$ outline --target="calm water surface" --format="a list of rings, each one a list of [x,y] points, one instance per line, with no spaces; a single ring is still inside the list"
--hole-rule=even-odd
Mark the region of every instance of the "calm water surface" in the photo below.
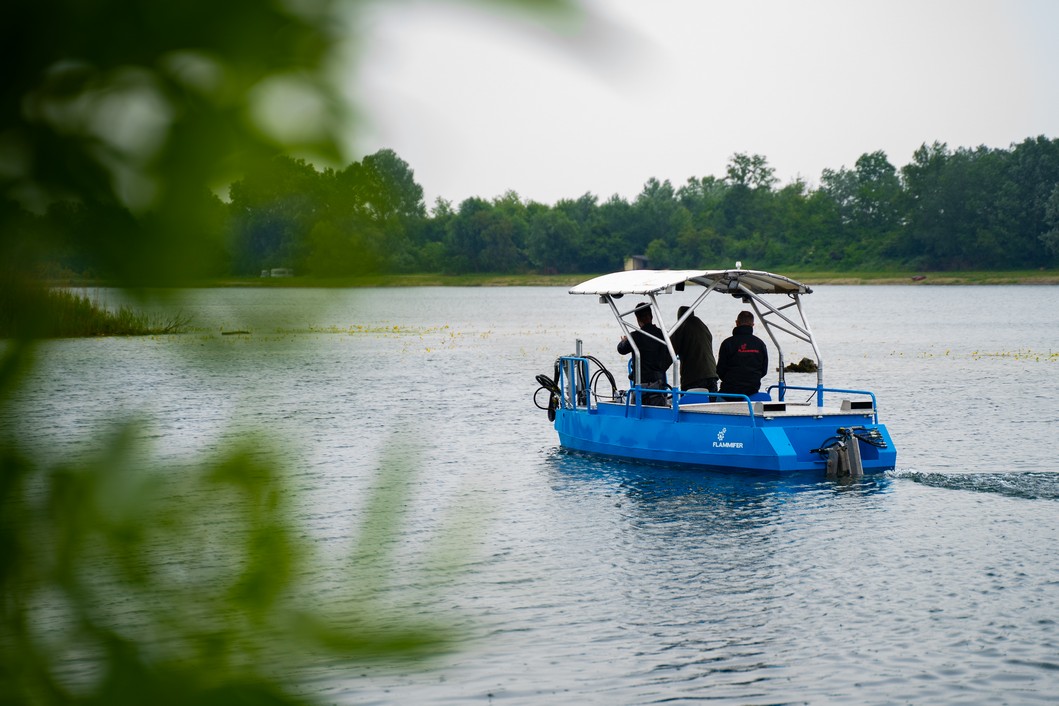
[[[327,703],[690,703],[1054,703],[1059,696],[1059,471],[1054,449],[1059,416],[1059,287],[821,287],[806,301],[811,323],[821,342],[828,385],[873,389],[898,449],[898,471],[844,486],[815,477],[777,478],[663,469],[562,453],[544,413],[533,406],[534,377],[573,349],[575,337],[615,372],[624,362],[614,351],[618,331],[606,307],[558,288],[434,288],[383,290],[205,290],[191,292],[183,305],[200,330],[177,337],[56,341],[48,344],[25,392],[25,414],[2,422],[55,459],[89,452],[117,414],[141,415],[157,455],[170,462],[198,458],[231,438],[264,431],[269,453],[284,458],[298,494],[298,516],[324,556],[340,557],[354,536],[361,503],[387,447],[415,448],[414,498],[393,581],[394,601],[465,630],[471,639],[455,654],[407,670],[324,664],[306,674],[304,690]],[[422,549],[446,527],[461,530],[460,572],[436,585],[422,568]],[[718,300],[702,313],[718,344],[731,327],[740,302]],[[810,353],[793,347],[789,361]],[[685,298],[665,301],[672,313]]]

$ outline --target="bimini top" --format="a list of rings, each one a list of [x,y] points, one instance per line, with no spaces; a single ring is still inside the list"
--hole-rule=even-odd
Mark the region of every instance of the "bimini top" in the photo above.
[[[693,282],[706,287],[714,286],[721,290],[740,288],[758,294],[807,294],[812,292],[811,288],[781,275],[760,271],[735,269],[731,270],[635,270],[615,272],[597,277],[577,285],[568,290],[570,294],[608,295],[620,296],[626,294],[645,295],[671,291],[686,282]]]

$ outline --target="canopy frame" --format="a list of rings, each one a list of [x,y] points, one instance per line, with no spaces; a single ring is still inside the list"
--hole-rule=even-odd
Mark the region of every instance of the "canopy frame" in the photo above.
[[[600,303],[608,304],[634,352],[633,383],[638,388],[642,383],[639,351],[631,334],[636,330],[658,341],[656,336],[643,331],[628,318],[635,313],[635,306],[619,309],[617,301],[626,295],[646,296],[654,321],[663,332],[662,339],[674,361],[672,377],[674,383],[679,383],[680,362],[673,347],[672,334],[715,292],[731,294],[749,304],[777,350],[779,399],[783,401],[786,391],[784,349],[777,334],[783,334],[811,345],[817,366],[816,403],[823,406],[823,358],[801,302],[802,295],[813,293],[810,287],[782,275],[761,271],[738,269],[725,270],[636,270],[615,272],[588,280],[571,288],[569,294],[598,295]],[[684,290],[689,282],[705,288],[694,300],[686,312],[667,328],[657,296]],[[764,295],[786,295],[791,301],[775,306]],[[797,314],[788,313],[792,306]]]

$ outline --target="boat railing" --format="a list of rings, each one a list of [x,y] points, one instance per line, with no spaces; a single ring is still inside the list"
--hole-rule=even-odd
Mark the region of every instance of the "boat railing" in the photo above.
[[[785,392],[789,390],[799,390],[812,392],[807,401],[812,399],[815,395],[817,406],[823,407],[823,393],[850,394],[868,396],[871,400],[871,408],[874,423],[878,423],[877,400],[876,396],[872,391],[823,387],[819,386],[814,387],[785,385],[773,385],[766,389],[770,394],[773,389],[780,389],[781,400]]]
[[[678,388],[659,388],[631,385],[629,389],[609,398],[613,402],[624,402],[626,417],[630,414],[643,415],[644,408],[667,409],[663,407],[643,404],[644,395],[665,395],[671,397],[671,408],[674,419],[678,419],[684,396],[691,394],[697,397],[707,395],[711,402],[722,401],[746,403],[751,426],[756,426],[754,400],[743,394],[712,392],[697,390],[682,390]],[[570,355],[559,357],[559,376],[558,387],[561,392],[559,404],[564,409],[594,410],[598,402],[592,388],[590,372],[591,357]],[[772,390],[778,390],[781,402],[787,391],[798,390],[812,393],[806,401],[807,405],[815,396],[817,406],[823,407],[823,393],[859,395],[870,397],[870,412],[874,422],[878,424],[877,399],[872,391],[818,386],[814,387],[780,384],[769,386],[766,391],[771,398]],[[860,408],[855,401],[851,406],[851,410],[869,412],[864,408]]]
[[[723,398],[723,401],[739,402],[746,401],[751,426],[756,426],[753,402],[748,395],[733,393],[722,393],[709,391],[705,392],[698,390],[687,390],[673,389],[672,391],[674,400],[673,407],[675,415],[679,415],[679,411],[682,397],[687,394],[704,395],[708,395],[711,402],[714,402],[713,398]]]
[[[589,408],[591,404],[589,389],[588,359],[580,356],[560,356],[559,381],[558,386],[562,394],[560,398],[560,406],[565,409]]]
[[[686,393],[678,389],[669,387],[661,388],[631,385],[628,391],[619,394],[624,398],[625,410],[625,415],[629,416],[630,410],[635,409],[638,416],[642,416],[644,408],[663,409],[670,409],[669,405],[661,406],[642,403],[645,396],[672,396],[674,400],[672,406],[675,416],[679,411],[679,401],[678,397]]]
[[[722,397],[734,402],[745,401],[747,405],[747,415],[750,421],[750,426],[756,426],[754,403],[747,395],[727,393],[705,392],[698,390],[682,390],[678,388],[669,388],[663,389],[633,385],[624,395],[625,415],[632,413],[642,416],[644,408],[663,409],[671,409],[675,421],[679,421],[681,404],[681,398],[686,395],[691,394],[698,396],[707,394],[711,397]],[[671,406],[664,407],[652,405],[645,405],[642,400],[645,395],[660,395],[672,396],[672,402]]]
[[[575,355],[560,356],[557,362],[558,376],[556,384],[558,391],[554,393],[559,399],[559,405],[565,409],[595,409],[596,403],[601,399],[616,401],[620,400],[612,374],[596,359],[589,355],[573,354]],[[596,391],[602,377],[603,384],[610,384],[611,395],[601,395]],[[596,368],[593,373],[592,366]]]

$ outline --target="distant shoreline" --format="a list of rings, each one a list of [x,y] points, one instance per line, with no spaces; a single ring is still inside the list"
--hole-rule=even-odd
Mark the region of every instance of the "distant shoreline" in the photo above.
[[[186,288],[242,288],[265,287],[292,288],[358,288],[448,286],[485,287],[536,286],[571,286],[590,279],[595,275],[485,274],[446,275],[442,274],[392,274],[337,278],[295,277],[233,277],[185,283]],[[783,270],[776,272],[809,285],[897,285],[922,286],[982,285],[1059,285],[1059,270],[1043,270],[983,272],[979,271],[926,273],[918,272],[885,272],[847,273]],[[50,282],[51,286],[72,287],[106,287],[111,285],[104,280],[71,280]]]

